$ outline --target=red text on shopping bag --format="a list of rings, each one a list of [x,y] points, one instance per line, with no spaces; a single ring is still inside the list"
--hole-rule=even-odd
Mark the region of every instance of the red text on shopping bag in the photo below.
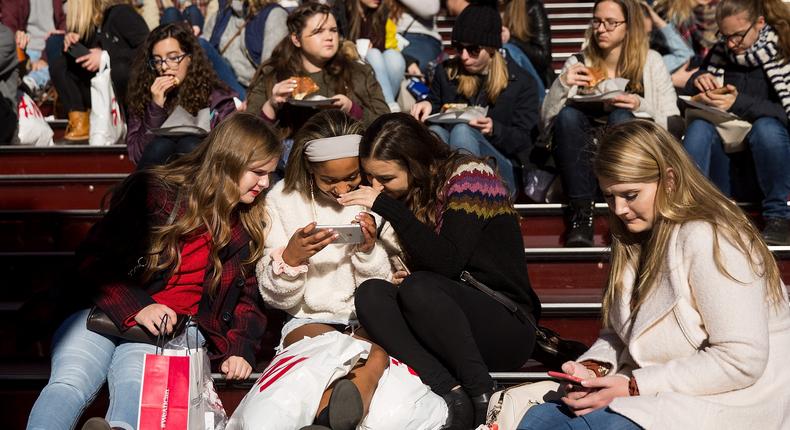
[[[276,355],[270,365],[264,371],[256,383],[256,384],[260,384],[259,392],[262,392],[300,363],[308,359],[309,357],[297,357],[293,355],[280,357]]]
[[[142,382],[139,422],[139,430],[187,430],[189,422],[189,393],[190,361],[188,356],[167,356],[147,354],[145,358]]]

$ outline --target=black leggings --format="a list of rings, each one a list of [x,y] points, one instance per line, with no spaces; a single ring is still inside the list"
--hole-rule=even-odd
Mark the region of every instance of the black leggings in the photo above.
[[[494,385],[488,371],[512,371],[520,368],[531,355],[535,342],[534,330],[528,322],[522,322],[501,304],[474,288],[432,272],[415,272],[407,277],[399,287],[380,279],[367,280],[355,291],[355,302],[357,315],[362,325],[374,341],[384,348],[388,353],[410,365],[436,394],[444,395],[459,383],[471,397],[490,391]]]

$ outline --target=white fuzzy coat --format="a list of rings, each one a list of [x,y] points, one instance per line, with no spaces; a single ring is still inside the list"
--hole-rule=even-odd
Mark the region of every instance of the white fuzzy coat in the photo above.
[[[622,294],[623,300],[611,309],[611,329],[603,330],[597,342],[578,361],[595,360],[611,364],[615,372],[636,377],[640,396],[617,398],[610,405],[611,409],[629,418],[648,430],[689,429],[700,430],[789,429],[790,425],[790,314],[786,296],[777,308],[767,304],[766,284],[751,271],[746,256],[720,235],[718,240],[723,264],[732,276],[744,282],[739,284],[719,272],[713,258],[713,231],[710,224],[698,221],[677,226],[672,235],[667,251],[665,271],[658,279],[658,284],[641,308],[634,321],[630,323],[630,289]],[[625,285],[633,285],[634,273],[628,271]]]
[[[679,115],[679,110],[677,106],[677,96],[670,75],[660,54],[649,49],[643,72],[644,97],[638,96],[640,100],[640,107],[633,113],[640,118],[650,118],[663,127],[667,128],[667,120],[669,116]],[[553,83],[548,94],[544,100],[541,112],[541,118],[544,130],[548,131],[554,119],[567,102],[569,98],[575,96],[578,90],[578,86],[566,86],[559,77]],[[562,75],[572,66],[580,61],[572,54],[566,61],[561,72]]]
[[[390,279],[392,270],[385,249],[380,239],[369,254],[356,251],[356,244],[331,244],[310,258],[307,272],[294,277],[283,274],[277,275],[273,273],[271,251],[285,246],[295,231],[314,221],[310,200],[299,193],[287,193],[283,191],[285,181],[279,181],[266,196],[266,201],[268,224],[263,257],[256,266],[259,288],[265,302],[272,307],[284,310],[295,317],[344,321],[355,319],[354,298],[355,289],[365,280],[375,278]],[[315,205],[318,225],[350,224],[362,209],[360,206],[345,207],[332,203],[321,203],[319,198]],[[381,223],[381,218],[375,215],[377,226]]]

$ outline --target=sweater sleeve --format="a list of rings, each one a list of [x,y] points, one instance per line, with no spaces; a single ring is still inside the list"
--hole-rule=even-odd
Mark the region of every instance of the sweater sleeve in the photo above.
[[[664,128],[667,128],[667,117],[680,114],[677,105],[677,96],[671,78],[661,57],[656,51],[649,50],[646,63],[644,80],[650,80],[654,88],[650,95],[650,100],[640,97],[640,105],[637,111],[647,114],[658,124]]]
[[[550,129],[554,119],[566,104],[569,97],[575,94],[577,90],[576,86],[567,86],[562,81],[562,77],[570,67],[579,62],[575,55],[571,55],[565,62],[558,78],[554,81],[548,93],[544,99],[541,110],[541,119],[544,132]]]
[[[273,50],[288,34],[288,29],[286,23],[288,13],[284,8],[276,7],[268,15],[265,25],[265,35],[263,38],[263,43],[261,55],[261,63],[262,63],[270,58]]]
[[[694,56],[694,52],[681,37],[672,23],[670,23],[658,30],[664,39],[668,53],[662,56],[668,72],[673,73],[686,63],[690,58]]]
[[[378,195],[372,209],[389,221],[393,226],[409,256],[416,266],[441,274],[452,279],[457,279],[461,272],[465,268],[488,221],[498,215],[507,214],[515,216],[515,212],[508,198],[508,191],[490,167],[479,163],[472,163],[462,166],[446,185],[446,198],[438,232],[418,220],[404,204],[383,194]]]
[[[277,309],[290,309],[302,301],[306,278],[305,273],[296,273],[292,276],[285,272],[279,274],[275,273],[275,261],[273,257],[273,252],[286,246],[292,232],[286,232],[279,212],[276,207],[268,206],[267,211],[268,223],[271,227],[268,232],[264,249],[264,257],[257,263],[256,270],[259,289],[265,303]]]
[[[711,395],[746,388],[755,383],[764,372],[769,357],[769,315],[777,310],[772,308],[767,296],[768,287],[763,279],[758,277],[752,272],[749,262],[749,255],[745,254],[720,233],[716,237],[710,224],[702,222],[690,222],[681,227],[675,249],[687,269],[687,282],[707,335],[705,346],[692,355],[671,360],[663,364],[644,367],[634,370],[633,374],[637,381],[641,395],[649,395],[660,392],[671,392],[692,395]],[[733,279],[724,274],[719,270],[714,257],[714,242],[718,245],[722,263]]]
[[[376,240],[378,241],[370,253],[356,252],[351,256],[351,263],[354,269],[355,279],[355,283],[357,287],[366,280],[371,279],[390,279],[392,272],[391,266],[389,262],[387,253],[384,248],[381,240]]]
[[[390,112],[389,108],[384,98],[381,87],[376,78],[373,69],[367,65],[362,65],[359,69],[362,76],[358,76],[364,83],[355,86],[357,92],[356,96],[362,108],[362,120],[364,124],[369,125],[379,116]]]
[[[581,362],[587,360],[595,361],[611,365],[611,373],[616,373],[620,370],[619,361],[620,354],[625,350],[625,345],[616,332],[610,329],[602,329],[597,340],[588,351],[581,355],[576,361]]]

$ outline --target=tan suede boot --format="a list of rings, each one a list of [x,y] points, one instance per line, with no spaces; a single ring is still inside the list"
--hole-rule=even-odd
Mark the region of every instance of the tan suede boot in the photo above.
[[[81,141],[88,140],[90,130],[89,113],[84,111],[71,111],[68,115],[69,119],[67,128],[64,139],[68,141]]]

